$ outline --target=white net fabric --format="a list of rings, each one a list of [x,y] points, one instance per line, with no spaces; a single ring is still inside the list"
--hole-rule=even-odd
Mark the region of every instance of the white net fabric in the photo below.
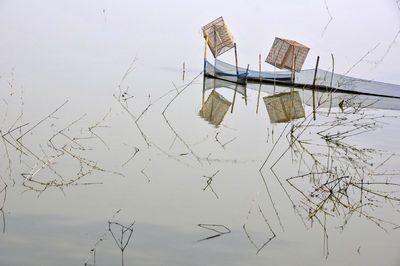
[[[361,94],[351,94],[341,91],[335,91],[333,94],[331,90],[314,90],[318,108],[329,108],[341,106],[345,108],[354,106],[358,107],[374,109],[396,110],[400,110],[400,98],[378,96]],[[217,79],[210,77],[205,77],[204,81],[205,86],[205,90],[217,90],[221,88],[228,89],[235,91],[245,97],[248,90],[258,91],[260,87],[258,83],[248,83],[244,85],[233,82]],[[262,92],[270,95],[288,92],[288,87],[263,83],[261,89]],[[311,89],[303,89],[302,86],[294,89],[300,92],[301,101],[306,105],[312,107],[313,102],[312,91]]]
[[[355,78],[338,74],[332,74],[331,72],[320,69],[318,69],[316,79],[316,88],[320,90],[341,92],[362,94],[380,96],[396,98],[400,98],[400,85],[386,83],[369,80]],[[260,82],[260,72],[245,69],[238,67],[239,74],[236,74],[236,66],[217,60],[214,66],[210,62],[205,62],[205,75],[217,78],[223,80],[245,84],[248,82]],[[296,73],[294,84],[292,84],[290,71],[266,72],[261,72],[261,81],[264,83],[271,84],[275,83],[278,85],[291,85],[297,87],[303,87],[308,88],[312,87],[315,69],[307,69]]]

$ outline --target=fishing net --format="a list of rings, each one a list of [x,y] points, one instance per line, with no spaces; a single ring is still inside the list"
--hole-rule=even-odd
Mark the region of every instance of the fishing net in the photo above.
[[[299,91],[303,103],[308,106],[312,107],[313,100],[312,93],[314,90],[317,106],[320,108],[329,108],[341,106],[345,108],[353,107],[355,106],[359,108],[381,109],[390,110],[400,110],[400,101],[398,98],[377,96],[373,95],[357,94],[351,94],[341,91],[336,91],[333,93],[329,90],[315,90],[299,88],[294,87],[295,91]],[[217,79],[210,77],[205,77],[204,82],[206,90],[229,89],[235,91],[245,97],[248,90],[258,91],[260,87],[259,83],[248,83],[244,85],[228,81]],[[270,95],[288,92],[288,87],[263,83],[261,87],[261,91]]]
[[[209,62],[205,60],[205,75],[206,75],[217,78],[223,80],[237,83],[241,84],[245,84],[248,73],[247,69],[242,68],[240,67],[236,68],[236,66],[231,65],[222,61],[215,59],[215,65],[213,65]]]
[[[320,69],[318,69],[315,83],[316,89],[328,91],[342,92],[389,97],[400,98],[400,85],[386,83],[369,80],[355,78],[330,72]],[[213,77],[222,80],[244,84],[248,82],[260,83],[260,72],[249,70],[239,67],[237,75],[236,66],[223,62],[219,60],[215,60],[215,66],[206,60],[205,65],[205,75]],[[315,69],[307,69],[295,73],[294,79],[294,83],[291,82],[291,71],[264,72],[261,72],[261,83],[300,87],[303,88],[312,88]]]
[[[214,90],[218,88],[227,88],[232,90],[235,91],[243,96],[247,95],[246,94],[246,86],[235,82],[227,81],[221,79],[209,78],[205,78],[204,81],[204,90],[206,91],[210,90]]]
[[[216,57],[226,52],[234,47],[234,41],[233,37],[226,24],[223,18],[219,17],[217,19],[202,27],[203,34],[206,39],[208,38],[207,43],[215,58]]]
[[[293,58],[294,54],[294,71],[300,71],[309,51],[309,48],[295,41],[279,38],[275,38],[273,45],[266,59],[266,62],[272,65],[281,69],[287,69],[292,70]]]

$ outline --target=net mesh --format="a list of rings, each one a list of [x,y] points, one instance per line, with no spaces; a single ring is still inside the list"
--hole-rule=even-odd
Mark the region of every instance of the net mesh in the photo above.
[[[224,21],[222,17],[217,18],[217,19],[202,27],[203,34],[206,39],[208,36],[208,41],[207,43],[215,58],[216,57],[224,53],[234,47],[234,40],[232,35]]]
[[[381,109],[390,110],[400,110],[400,102],[398,98],[359,94],[351,94],[341,91],[335,91],[335,93],[331,93],[331,90],[314,90],[316,100],[318,108],[327,108],[338,107],[341,105],[345,108],[357,106],[359,108]],[[248,90],[258,91],[261,86],[257,83],[248,83],[245,85],[213,78],[209,77],[205,77],[204,82],[205,86],[205,90],[216,90],[220,88],[229,89],[233,91],[237,90],[238,93],[245,97]],[[288,87],[263,83],[261,87],[261,91],[270,95],[288,92]],[[295,91],[299,91],[303,103],[308,106],[312,107],[313,103],[312,90],[299,88],[294,88]]]
[[[318,89],[323,89],[327,90],[340,91],[351,93],[357,93],[380,96],[400,98],[400,85],[386,83],[369,80],[355,78],[330,72],[320,69],[318,69],[315,83]],[[224,80],[244,84],[247,82],[260,82],[260,72],[258,71],[247,70],[239,67],[238,69],[239,74],[236,74],[236,66],[217,60],[216,60],[214,66],[206,60],[205,65],[205,75]],[[311,87],[313,83],[315,69],[306,69],[296,73],[293,85],[291,79],[291,71],[265,72],[261,72],[261,82],[270,84],[275,83],[279,85],[292,85],[299,87]]]
[[[215,61],[215,65],[213,65],[209,62],[205,60],[205,74],[215,77],[219,79],[228,81],[235,82],[242,84],[245,84],[248,73],[247,69],[242,68],[240,67],[236,68],[236,66],[231,65],[222,61],[216,59]]]
[[[243,96],[247,95],[246,94],[246,87],[245,85],[234,82],[227,81],[219,79],[211,78],[205,78],[204,81],[204,87],[205,91],[212,90],[219,88],[227,88],[232,90],[235,91]]]
[[[279,38],[275,38],[274,42],[266,59],[266,62],[281,69],[287,69],[292,70],[293,58],[293,54],[295,55],[295,59],[294,68],[295,71],[300,71],[309,51],[309,48],[295,41],[291,40],[283,39]]]

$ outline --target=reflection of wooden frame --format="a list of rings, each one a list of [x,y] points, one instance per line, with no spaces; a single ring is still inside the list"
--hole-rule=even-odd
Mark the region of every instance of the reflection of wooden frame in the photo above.
[[[305,112],[301,100],[299,92],[295,90],[295,92],[282,93],[269,96],[263,98],[265,104],[270,118],[271,123],[277,123],[288,122],[292,120],[305,117]]]
[[[231,102],[230,102],[221,95],[214,90],[210,94],[204,105],[204,112],[200,111],[199,114],[202,117],[207,121],[216,126],[219,126],[228,110],[231,105]]]
[[[276,37],[271,49],[265,61],[270,64],[275,66],[281,69],[287,69],[292,70],[293,61],[294,61],[294,71],[300,71],[309,52],[309,48],[295,41],[291,40],[284,39]],[[293,55],[296,58],[293,60]]]

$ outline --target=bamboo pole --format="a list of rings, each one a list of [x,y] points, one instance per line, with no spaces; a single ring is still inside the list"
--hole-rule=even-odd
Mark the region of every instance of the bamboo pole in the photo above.
[[[332,72],[330,82],[329,88],[330,94],[329,92],[330,102],[328,113],[328,117],[330,115],[332,104],[332,99],[333,95],[332,97],[333,90],[332,86],[334,71],[334,57],[332,53],[331,52],[332,64]]]
[[[183,66],[182,79],[184,82],[185,74],[185,62],[183,62]]]
[[[209,38],[207,34],[205,41],[204,57],[204,60],[206,60],[207,56],[207,46]]]
[[[294,78],[295,64],[295,50],[293,45],[289,46],[291,47],[292,57],[292,64],[291,75],[291,79],[292,83],[294,82]]]
[[[312,93],[313,99],[313,119],[316,120],[316,108],[315,104],[316,106],[315,99],[315,83],[318,69],[319,61],[319,56],[317,56],[316,66],[315,69],[313,83],[313,89]]]
[[[204,61],[203,78],[203,84],[202,101],[202,112],[204,118],[205,116],[205,79],[206,71],[207,53],[208,35],[207,35],[205,40],[204,57]]]
[[[258,114],[259,106],[260,96],[262,83],[261,72],[261,54],[259,54],[259,72],[260,84],[258,92],[257,106],[256,110],[256,114]]]
[[[235,62],[236,66],[236,70],[237,78],[239,78],[238,61],[237,56],[237,52],[236,43],[234,43]],[[236,81],[236,84],[233,98],[231,110],[231,113],[233,113],[233,110],[235,102],[237,91],[238,84]]]
[[[235,89],[234,93],[233,100],[231,108],[231,113],[233,113],[234,103],[235,105],[235,100],[237,92],[238,83],[236,81]]]
[[[247,107],[247,77],[249,68],[249,64],[247,65],[246,74],[246,80],[244,88],[245,98],[245,104]]]
[[[216,27],[214,24],[213,26],[214,32],[213,30],[214,36],[214,58],[215,58],[214,62],[214,66],[217,67],[217,50],[218,52],[217,47],[217,36],[216,38],[217,34]],[[216,79],[214,79],[214,89],[215,91],[216,83]]]
[[[295,48],[292,44],[291,46],[292,50],[292,66],[291,81],[293,86],[290,89],[289,109],[289,122],[292,118],[293,100],[294,85],[295,65]]]
[[[236,43],[234,43],[234,48],[235,56],[236,70],[237,75],[239,75],[238,64],[237,52]]]

